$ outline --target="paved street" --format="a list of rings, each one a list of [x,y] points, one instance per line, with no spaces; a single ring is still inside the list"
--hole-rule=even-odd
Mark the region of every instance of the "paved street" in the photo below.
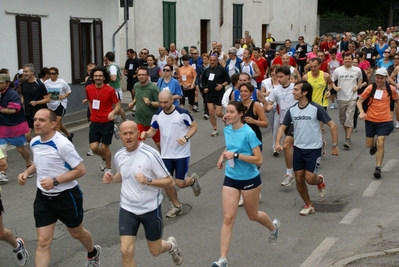
[[[322,160],[320,172],[326,177],[327,196],[324,202],[319,199],[316,185],[309,188],[310,195],[316,206],[316,212],[306,217],[299,216],[303,204],[294,185],[287,187],[279,186],[286,171],[283,156],[273,158],[271,135],[268,129],[263,130],[264,145],[263,150],[264,162],[261,168],[263,185],[260,209],[265,211],[273,218],[279,218],[282,224],[279,238],[274,246],[267,243],[268,230],[247,219],[243,206],[239,209],[228,259],[229,266],[242,267],[306,267],[343,266],[338,262],[355,255],[397,248],[399,241],[399,205],[397,205],[399,160],[398,129],[387,138],[383,172],[380,181],[372,177],[375,165],[375,157],[370,155],[365,145],[364,122],[360,120],[357,132],[353,134],[352,147],[349,151],[342,150],[343,130],[339,126],[339,139],[340,157],[331,157],[331,135],[326,125],[324,136],[328,144],[328,155]],[[217,159],[224,147],[224,135],[210,138],[211,128],[209,121],[204,121],[200,112],[193,116],[199,125],[199,131],[191,140],[192,152],[190,172],[196,171],[201,177],[202,193],[197,199],[190,188],[179,191],[179,198],[184,204],[184,215],[171,219],[165,219],[164,237],[175,236],[184,256],[183,266],[205,267],[219,258],[219,237],[222,220],[221,191],[224,172],[215,168]],[[102,185],[102,173],[99,167],[100,159],[96,156],[88,157],[88,131],[87,124],[73,126],[72,130],[75,134],[74,143],[86,166],[87,174],[78,180],[84,195],[85,216],[83,225],[92,232],[95,242],[102,246],[101,264],[108,267],[121,266],[118,231],[119,185]],[[16,177],[25,167],[22,158],[14,148],[9,153],[9,183],[3,186],[2,198],[5,210],[4,219],[5,225],[24,239],[31,256],[28,266],[34,266],[36,239],[32,207],[36,189],[35,176],[24,186],[17,185]],[[70,237],[62,224],[57,224],[52,249],[51,266],[65,267],[84,266],[86,254],[82,246]],[[135,254],[137,266],[175,266],[168,253],[155,258],[149,254],[143,231],[139,232]],[[12,252],[6,244],[0,243],[0,267],[15,266]],[[120,141],[114,139],[111,148],[114,154],[121,146]],[[333,110],[328,112],[338,124],[338,110]],[[169,203],[165,199],[162,206],[164,216],[169,208]],[[75,114],[74,120],[85,119],[82,115]],[[399,266],[399,260],[393,260],[391,266]],[[349,266],[370,266],[361,263]],[[154,145],[150,139],[147,144]]]

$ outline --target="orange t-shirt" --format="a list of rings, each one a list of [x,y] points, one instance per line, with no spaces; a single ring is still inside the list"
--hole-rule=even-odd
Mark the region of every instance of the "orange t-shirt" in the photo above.
[[[372,89],[372,83],[365,90],[360,97],[366,101],[372,101],[367,110],[366,115],[366,120],[373,122],[387,122],[392,121],[392,118],[390,108],[390,101],[391,99],[388,94],[385,83],[383,89],[377,88],[373,99],[368,98]],[[394,87],[390,85],[392,93],[392,99],[398,99],[398,94]],[[382,96],[380,100],[376,98],[379,90],[382,91]]]
[[[179,72],[180,76],[179,77],[180,83],[183,87],[192,85],[196,77],[196,70],[191,66],[182,66],[184,67],[180,67]]]

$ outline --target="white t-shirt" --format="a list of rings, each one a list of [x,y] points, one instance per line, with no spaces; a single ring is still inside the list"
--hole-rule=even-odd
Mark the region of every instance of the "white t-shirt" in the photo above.
[[[236,66],[235,66],[237,59],[231,59],[229,63],[228,69],[228,73],[230,77],[234,74],[236,73]]]
[[[234,87],[231,87],[227,89],[226,90],[223,96],[222,101],[222,106],[225,108],[227,108],[228,104],[230,101],[230,96],[232,92],[233,89],[234,91]]]
[[[165,178],[170,175],[159,154],[155,149],[141,142],[135,151],[131,152],[126,151],[126,148],[122,148],[118,150],[114,157],[114,162],[117,170],[122,176],[121,196],[120,207],[137,215],[141,215],[153,211],[158,208],[162,201],[163,200],[162,189],[157,187],[145,185],[138,183],[135,177],[137,174],[142,173],[145,177],[153,179],[153,180]]]
[[[56,110],[60,103],[66,110],[67,106],[67,98],[60,100],[59,97],[71,92],[71,89],[69,85],[62,79],[57,79],[54,83],[51,79],[47,79],[44,83],[50,96],[50,100],[51,100],[47,105],[50,110]]]
[[[238,50],[237,48],[237,54],[236,54],[238,58],[240,58],[242,61],[244,49],[243,48],[239,48]]]
[[[187,110],[183,109],[179,107],[175,107],[174,111],[168,115],[161,109],[154,114],[152,118],[151,125],[152,128],[160,130],[161,157],[164,159],[177,159],[190,157],[191,154],[190,149],[190,141],[183,145],[180,145],[176,140],[186,135],[193,121],[192,117]]]
[[[33,153],[33,161],[36,167],[37,179],[36,183],[38,188],[44,192],[49,193],[58,193],[74,187],[78,184],[76,180],[64,183],[61,183],[57,186],[49,190],[42,188],[39,181],[43,178],[55,178],[71,170],[84,161],[77,152],[73,144],[65,137],[58,132],[55,132],[54,136],[49,140],[45,142],[40,141],[40,136],[35,137],[30,141],[30,146]]]
[[[343,101],[356,100],[357,98],[357,92],[353,92],[352,90],[358,83],[358,79],[362,79],[362,73],[360,69],[360,68],[353,66],[351,68],[347,68],[344,66],[339,66],[341,67],[336,68],[333,74],[332,79],[334,82],[338,79],[338,87],[341,87],[341,90],[337,92],[337,100],[345,100]]]
[[[286,111],[298,101],[294,99],[294,97],[292,93],[294,85],[292,82],[288,87],[284,88],[283,86],[276,88],[270,93],[269,97],[269,101],[275,103],[275,102],[279,105],[280,115],[280,123],[282,123],[285,115]]]
[[[270,93],[269,94],[266,98],[265,96],[266,101],[269,101],[269,97],[272,91],[277,88],[281,87],[281,85],[280,84],[274,85],[272,82],[272,78],[267,78],[262,81],[262,87],[263,87],[267,90],[265,91]],[[277,104],[275,101],[273,104],[273,108],[275,108]]]
[[[161,60],[159,56],[157,59],[157,64],[160,69],[163,70],[164,67],[167,63],[167,58],[168,57],[164,56],[164,60]]]

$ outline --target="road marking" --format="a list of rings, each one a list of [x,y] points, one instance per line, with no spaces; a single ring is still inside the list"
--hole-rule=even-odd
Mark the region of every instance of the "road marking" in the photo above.
[[[374,180],[376,181],[371,182],[368,187],[363,193],[363,197],[369,197],[373,196],[376,191],[382,182],[383,181],[378,180]]]
[[[333,237],[328,237],[324,239],[324,240],[313,252],[307,259],[300,267],[304,267],[319,266],[320,261],[324,258],[324,256],[328,251],[335,243],[338,239],[339,238]]]
[[[383,172],[388,172],[392,170],[392,169],[399,161],[398,159],[390,159],[385,165],[382,169]]]
[[[356,209],[352,209],[341,221],[340,224],[351,224],[358,215],[360,214],[361,210],[360,208],[354,208]]]

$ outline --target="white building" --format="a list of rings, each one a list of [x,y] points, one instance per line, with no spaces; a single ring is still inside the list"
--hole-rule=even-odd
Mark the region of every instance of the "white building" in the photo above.
[[[2,10],[0,14],[1,36],[0,49],[1,47],[0,68],[8,68],[12,76],[27,63],[34,63],[38,73],[41,67],[57,67],[60,72],[60,78],[64,79],[69,83],[81,83],[86,75],[86,64],[91,62],[102,64],[103,55],[112,48],[112,35],[119,26],[119,1],[103,0],[74,0],[62,1],[34,0],[30,1],[18,0],[3,1],[1,5]],[[119,47],[119,40],[116,41]]]
[[[224,51],[233,45],[235,39],[243,37],[245,29],[249,31],[257,46],[263,46],[268,31],[272,32],[273,37],[278,41],[287,39],[296,40],[301,34],[307,41],[312,42],[317,32],[317,0],[199,0],[195,1],[181,0],[168,1],[156,0],[134,0],[134,7],[129,8],[128,33],[128,47],[138,51],[144,48],[149,49],[150,53],[158,57],[158,47],[163,46],[168,48],[170,43],[175,42],[178,49],[193,45],[197,46],[201,53],[211,50],[211,41],[216,40],[222,42]],[[119,34],[120,39],[121,55],[126,52],[126,27]],[[124,20],[124,9],[120,8],[120,25]]]

